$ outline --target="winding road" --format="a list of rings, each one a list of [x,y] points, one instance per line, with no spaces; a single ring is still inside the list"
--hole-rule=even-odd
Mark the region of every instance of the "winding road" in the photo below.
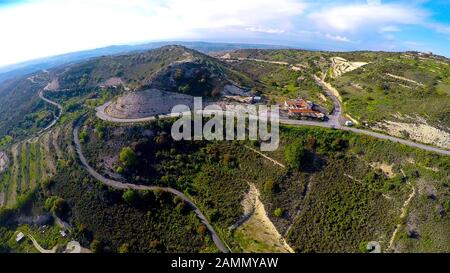
[[[41,99],[47,103],[48,103],[58,108],[59,110],[59,111],[57,115],[49,125],[38,132],[38,137],[40,136],[55,125],[57,123],[61,116],[62,115],[63,107],[59,104],[44,97],[44,93],[43,95],[44,89],[42,89],[39,93],[39,95],[40,99]]]
[[[122,190],[129,189],[137,190],[142,191],[144,190],[157,191],[157,190],[170,193],[175,195],[181,198],[185,202],[192,208],[193,208],[194,212],[200,220],[206,227],[211,235],[214,242],[216,246],[220,251],[224,253],[228,253],[229,249],[223,244],[220,238],[215,231],[205,216],[200,210],[186,195],[179,191],[175,189],[167,187],[153,186],[140,185],[125,183],[107,178],[103,176],[91,167],[88,163],[85,157],[82,152],[81,144],[79,138],[79,131],[80,127],[84,120],[85,119],[81,118],[75,124],[73,132],[73,138],[75,146],[76,151],[78,155],[80,161],[90,175],[96,179],[104,184],[113,188]]]
[[[126,183],[109,179],[103,176],[89,165],[82,151],[81,144],[79,138],[79,129],[84,119],[82,118],[76,121],[73,132],[73,140],[74,138],[75,149],[80,161],[89,174],[94,178],[104,184],[113,188],[123,190],[127,189],[140,190],[138,191],[147,190],[153,191],[158,190],[176,195],[189,205],[200,220],[207,228],[217,248],[224,253],[228,253],[229,249],[225,246],[205,216],[195,204],[183,193],[175,189],[167,187],[139,185]],[[55,125],[61,116],[63,109],[61,105],[44,97],[43,90],[39,91],[39,97],[44,101],[58,108],[59,110],[59,115],[45,128],[38,133],[39,136]]]
[[[345,120],[342,116],[342,108],[339,100],[330,92],[326,92],[332,99],[335,105],[334,109],[328,120],[323,122],[304,120],[296,120],[284,118],[280,118],[279,120],[281,124],[296,126],[311,126],[336,129],[345,131],[349,131],[354,133],[368,135],[380,139],[387,140],[428,151],[444,155],[450,155],[450,150],[447,150],[440,148],[403,139],[373,131],[344,126],[340,124]],[[157,119],[156,116],[152,116],[140,118],[122,119],[109,116],[105,111],[106,107],[110,105],[110,102],[109,102],[97,108],[96,115],[99,119],[106,121],[117,123],[135,123],[152,121]],[[172,113],[174,114],[160,115],[158,117],[160,119],[177,117],[185,113]],[[250,118],[259,118],[253,116]]]
[[[354,133],[368,135],[377,138],[391,141],[412,147],[436,153],[444,155],[450,155],[450,150],[445,149],[429,145],[423,144],[376,132],[369,130],[359,129],[342,125],[347,119],[343,117],[342,109],[342,105],[338,97],[340,94],[335,94],[336,90],[332,90],[331,86],[318,77],[314,77],[318,85],[322,86],[325,92],[332,100],[334,105],[334,109],[332,114],[328,116],[329,120],[325,122],[319,122],[298,120],[280,119],[280,123],[297,126],[314,126],[354,132]],[[238,58],[237,61],[247,60],[261,62],[266,62],[281,65],[288,65],[288,63],[258,59],[244,58]],[[401,79],[410,81],[409,79],[403,78],[393,75],[387,75],[393,77],[397,77]],[[227,58],[221,58],[227,61]],[[420,83],[414,82],[415,83],[420,85]]]
[[[175,189],[167,187],[139,185],[122,182],[106,178],[90,166],[83,154],[79,137],[79,130],[81,125],[84,121],[84,118],[81,118],[75,122],[73,133],[73,140],[75,145],[75,149],[81,163],[91,176],[102,183],[113,188],[123,190],[127,189],[140,190],[148,190],[153,191],[158,190],[176,195],[193,208],[194,212],[200,220],[207,228],[210,233],[215,244],[220,251],[226,253],[230,251],[223,243],[205,216],[195,204],[183,193]],[[343,119],[342,114],[342,106],[339,100],[333,93],[325,83],[319,82],[323,86],[326,93],[333,101],[334,105],[334,109],[326,122],[322,122],[299,120],[293,120],[284,118],[280,118],[280,123],[288,125],[299,126],[312,126],[342,130],[371,136],[380,139],[388,140],[409,146],[445,155],[450,155],[450,151],[427,145],[367,130],[350,127],[342,126]],[[97,108],[96,115],[99,118],[106,121],[118,123],[134,123],[151,121],[157,119],[156,115],[142,118],[130,119],[122,119],[111,117],[105,113],[105,109],[109,106],[111,102],[105,104]],[[44,97],[43,90],[39,92],[39,97],[46,102],[55,106],[60,110],[58,117],[48,126],[42,130],[39,134],[41,134],[56,124],[60,117],[63,109],[61,105]],[[159,115],[158,118],[164,118],[177,117],[182,113],[178,114]]]

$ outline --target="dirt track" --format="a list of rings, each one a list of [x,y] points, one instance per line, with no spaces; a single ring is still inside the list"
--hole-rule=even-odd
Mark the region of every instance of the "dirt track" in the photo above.
[[[104,184],[113,188],[124,190],[125,189],[130,189],[142,191],[148,190],[153,191],[158,190],[171,193],[178,196],[189,205],[200,220],[207,228],[210,233],[215,244],[220,251],[226,253],[230,250],[224,245],[219,237],[205,216],[195,204],[185,195],[179,191],[175,189],[166,187],[138,185],[134,184],[124,183],[106,178],[93,169],[88,163],[82,152],[81,144],[79,138],[79,132],[80,126],[83,120],[81,118],[74,127],[73,134],[73,138],[75,146],[76,151],[78,155],[80,161],[90,175],[96,179]]]

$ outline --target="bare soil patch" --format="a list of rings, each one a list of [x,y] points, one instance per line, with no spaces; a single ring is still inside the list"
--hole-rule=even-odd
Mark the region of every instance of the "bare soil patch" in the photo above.
[[[376,124],[373,129],[387,132],[389,134],[399,137],[406,137],[412,140],[428,144],[432,144],[439,147],[450,149],[450,133],[435,127],[431,126],[425,122],[421,121],[416,121],[415,123],[411,123],[391,121],[385,121]]]
[[[334,78],[341,76],[341,75],[359,68],[362,66],[366,65],[368,63],[362,62],[351,62],[343,58],[339,57],[333,57],[332,59],[331,57],[332,65],[332,75],[330,75]]]
[[[0,151],[0,174],[1,174],[8,168],[9,164],[9,159],[5,153]]]
[[[246,238],[247,240],[241,244],[245,252],[270,252],[289,253],[293,253],[293,250],[286,242],[267,215],[264,205],[260,200],[260,193],[254,184],[250,184],[250,190],[244,197],[243,201],[241,203],[244,209],[245,214],[253,212],[250,218],[235,231],[240,233],[242,237]]]
[[[192,109],[193,103],[193,96],[173,92],[163,91],[156,89],[143,90],[145,91],[130,92],[111,103],[105,110],[106,114],[114,118],[127,119],[145,118],[146,117],[170,113],[173,107],[180,104],[188,106]]]
[[[59,89],[60,85],[59,84],[58,78],[54,78],[44,89],[45,90],[51,91],[55,91]]]
[[[379,162],[374,162],[369,165],[372,167],[372,168],[381,170],[388,178],[392,178],[395,177],[395,173],[393,170],[394,165],[388,165],[387,163]]]
[[[102,85],[105,86],[118,86],[123,84],[123,80],[119,77],[112,77],[105,81]]]

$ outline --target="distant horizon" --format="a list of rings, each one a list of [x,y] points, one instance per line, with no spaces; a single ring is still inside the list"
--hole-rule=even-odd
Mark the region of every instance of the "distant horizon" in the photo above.
[[[430,51],[404,50],[402,51],[376,50],[356,49],[358,50],[331,50],[315,48],[305,48],[298,46],[279,44],[235,42],[216,41],[198,40],[183,40],[162,40],[142,42],[135,42],[123,44],[113,44],[101,47],[92,48],[52,55],[41,57],[4,65],[0,65],[0,74],[17,69],[20,69],[20,66],[25,66],[31,64],[42,62],[48,59],[56,58],[74,54],[99,50],[115,47],[135,47],[148,45],[162,43],[167,43],[160,46],[173,45],[180,45],[176,43],[195,43],[216,44],[218,45],[223,44],[247,46],[256,46],[245,48],[248,49],[289,49],[309,51],[336,52],[336,53],[343,52],[389,52],[393,53],[412,52],[430,53]],[[446,58],[450,58],[450,56],[441,55],[431,52],[436,56],[441,56]],[[117,54],[127,54],[128,51],[118,52]]]
[[[430,1],[426,0],[324,0],[318,1],[294,0],[130,0],[125,2],[118,0],[8,0],[0,2],[0,25],[7,26],[0,29],[0,36],[5,38],[0,47],[0,68],[42,58],[106,47],[112,45],[131,45],[145,41],[197,41],[246,44],[278,45],[310,50],[333,51],[376,51],[399,52],[409,51],[432,52],[438,55],[450,56],[450,2],[443,0]]]

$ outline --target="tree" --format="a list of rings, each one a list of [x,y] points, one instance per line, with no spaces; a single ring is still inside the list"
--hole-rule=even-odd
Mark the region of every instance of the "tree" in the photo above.
[[[52,207],[51,210],[56,216],[60,217],[64,217],[68,213],[69,207],[69,206],[65,200],[61,198],[57,198],[54,202]]]
[[[102,124],[96,124],[95,129],[95,133],[97,137],[97,138],[102,139],[104,138],[106,131],[106,127]]]
[[[80,143],[84,144],[85,143],[87,142],[88,138],[88,134],[86,130],[82,130],[84,131],[80,132],[79,137]]]
[[[280,208],[278,208],[274,210],[274,216],[277,217],[281,217],[283,214],[283,210]]]
[[[128,253],[129,251],[129,244],[127,243],[125,243],[121,245],[118,250],[119,253]]]
[[[163,132],[159,134],[155,137],[155,140],[156,144],[161,145],[163,145],[167,143],[169,139],[169,137],[167,133],[165,132]]]
[[[181,80],[184,76],[184,71],[182,69],[178,68],[179,69],[176,69],[174,74],[174,78],[176,81]]]
[[[137,198],[137,193],[133,190],[129,189],[123,193],[122,197],[127,203],[131,204],[135,202]]]
[[[200,224],[197,228],[197,233],[203,236],[205,236],[207,231],[207,227],[203,224]]]
[[[55,202],[58,198],[57,196],[52,196],[48,198],[45,201],[44,205],[44,209],[48,211],[51,211],[53,207]]]
[[[335,151],[341,151],[348,147],[348,141],[344,139],[340,138],[335,138],[331,144],[331,149]]]
[[[446,201],[444,201],[443,206],[444,210],[448,213],[450,213],[450,201],[448,200]]]
[[[277,183],[272,180],[269,180],[264,183],[264,192],[269,195],[275,193],[279,191],[279,187],[278,183]]]
[[[301,167],[306,153],[306,149],[305,149],[300,141],[294,141],[294,142],[288,145],[285,150],[285,159],[288,166],[289,167],[294,170],[299,171]]]
[[[151,249],[162,250],[163,248],[163,247],[162,243],[158,240],[152,240],[150,241],[149,242],[149,248]]]
[[[117,173],[120,174],[124,174],[125,172],[125,170],[123,169],[124,168],[119,166],[116,170]]]
[[[119,158],[122,164],[127,168],[134,166],[137,164],[137,157],[134,151],[129,147],[124,147],[120,153]]]
[[[317,139],[313,136],[308,136],[306,141],[307,143],[308,148],[313,149],[317,146]]]
[[[182,93],[186,93],[190,92],[191,88],[189,84],[185,84],[185,85],[179,87],[179,91]]]
[[[95,253],[100,253],[103,249],[103,245],[101,241],[97,240],[93,240],[90,245],[90,250]]]

